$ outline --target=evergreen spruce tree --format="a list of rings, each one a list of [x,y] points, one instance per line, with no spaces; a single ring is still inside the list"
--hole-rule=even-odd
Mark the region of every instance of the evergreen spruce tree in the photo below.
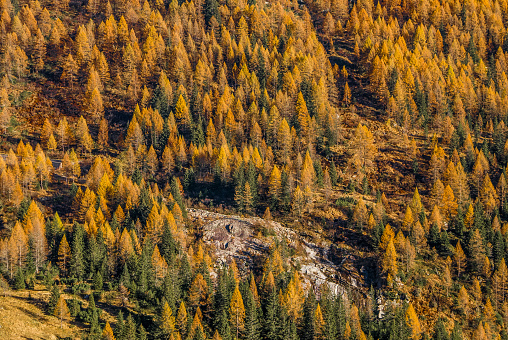
[[[148,339],[148,335],[143,325],[140,325],[138,329],[138,340],[146,340]]]
[[[146,293],[149,289],[152,281],[151,260],[152,246],[150,242],[146,242],[143,246],[141,255],[138,262],[138,267],[137,284],[138,290],[142,293]]]
[[[320,189],[321,187],[322,189],[323,185],[324,173],[322,168],[321,161],[317,160],[315,160],[314,163],[314,167],[316,175],[316,183]]]
[[[459,323],[455,321],[454,326],[450,336],[450,340],[462,340],[463,338],[462,329]]]
[[[124,286],[129,288],[130,286],[130,281],[131,281],[127,263],[125,263],[123,267],[123,270],[119,282],[123,284]]]
[[[90,294],[89,297],[89,303],[87,311],[88,314],[90,319],[94,319],[92,317],[94,312],[96,312],[96,308],[94,298],[94,294]]]
[[[115,326],[114,333],[116,335],[116,339],[119,340],[124,340],[126,337],[126,326],[123,315],[122,311],[120,311],[117,316],[117,321]]]
[[[178,278],[180,289],[184,296],[186,296],[191,284],[192,280],[192,272],[188,259],[186,255],[183,255],[180,264],[179,274],[178,272]]]
[[[314,340],[314,312],[316,305],[315,295],[314,294],[313,289],[310,289],[308,294],[306,297],[303,308],[303,319],[302,340]]]
[[[94,308],[91,315],[90,329],[88,339],[93,340],[99,340],[101,335],[101,330],[99,324],[98,311]]]
[[[16,270],[15,281],[14,286],[16,290],[22,290],[26,288],[25,280],[25,276],[24,272],[22,268],[18,267],[17,272]]]
[[[136,324],[130,312],[126,320],[125,333],[125,340],[136,340]]]
[[[102,291],[103,287],[103,278],[101,273],[99,272],[101,271],[97,271],[95,275],[94,276],[93,282],[93,286],[96,291]]]
[[[266,299],[265,308],[263,329],[264,339],[275,339],[277,335],[277,329],[278,297],[274,288],[268,295]]]
[[[28,241],[28,250],[25,261],[25,273],[32,273],[36,272],[35,257],[35,243],[33,238],[29,238]]]
[[[95,273],[96,273],[98,269],[103,256],[102,250],[99,243],[97,241],[96,237],[91,237],[89,238],[88,243],[87,256],[88,254],[88,267],[89,278]]]
[[[257,309],[256,302],[250,289],[247,289],[245,295],[244,293],[245,299],[245,320],[244,339],[249,340],[260,340],[260,325],[258,317],[258,313]]]
[[[276,338],[281,339],[290,339],[291,337],[291,321],[286,309],[278,304],[276,322]]]
[[[173,176],[170,186],[171,188],[171,192],[176,202],[179,206],[182,211],[182,214],[185,219],[187,217],[187,213],[180,188],[180,182],[177,177]]]
[[[247,166],[246,173],[246,180],[249,184],[252,194],[252,203],[255,207],[258,201],[258,188],[257,173],[256,168],[252,160],[250,160]]]
[[[344,334],[346,327],[346,312],[341,296],[337,296],[335,299],[331,299],[327,295],[324,299],[323,296],[320,300],[320,304],[322,304],[323,312],[325,319],[325,337],[331,339],[335,339]]]
[[[204,16],[206,24],[209,25],[211,20],[213,16],[217,22],[220,23],[220,19],[221,17],[219,13],[219,2],[216,0],[206,0],[203,7]]]
[[[168,223],[164,223],[163,227],[163,231],[161,239],[161,243],[159,247],[161,255],[165,258],[166,262],[171,266],[174,261],[174,259],[178,253],[179,247],[177,243],[173,237],[170,227]]]
[[[55,285],[51,286],[50,297],[48,304],[48,310],[51,314],[53,312],[60,297],[60,292],[59,288]]]
[[[336,167],[334,161],[332,160],[331,164],[330,162],[330,167],[329,172],[332,185],[333,186],[337,185],[338,180],[338,176]]]
[[[85,269],[84,249],[84,230],[81,224],[75,223],[74,228],[72,243],[71,257],[70,264],[70,272],[71,276],[77,278],[79,282],[82,280],[84,275]]]
[[[435,324],[434,329],[434,333],[432,339],[435,340],[449,340],[449,336],[444,324],[443,319],[439,319]]]
[[[227,314],[228,309],[229,305],[228,302],[230,299],[230,292],[228,291],[227,276],[227,272],[225,268],[220,268],[218,275],[214,298],[214,317],[213,324],[223,339],[231,339],[231,331]]]
[[[177,302],[179,298],[179,294],[177,294],[175,285],[174,274],[171,270],[168,270],[168,271],[164,279],[162,287],[163,298],[167,301],[172,311],[176,311],[176,302]]]

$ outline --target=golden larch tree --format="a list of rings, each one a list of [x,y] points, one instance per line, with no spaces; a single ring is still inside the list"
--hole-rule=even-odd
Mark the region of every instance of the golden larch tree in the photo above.
[[[162,310],[162,312],[160,320],[160,327],[162,332],[167,336],[171,336],[175,330],[175,317],[174,317],[171,309],[167,301],[165,301]]]
[[[455,248],[454,257],[454,261],[456,266],[457,272],[457,276],[461,277],[460,276],[460,275],[463,269],[466,265],[466,257],[459,240]]]
[[[71,315],[69,310],[65,299],[63,295],[60,295],[59,299],[55,307],[53,314],[54,315],[60,319],[60,328],[63,328],[63,321],[65,321],[69,319]]]
[[[230,321],[233,326],[236,330],[236,338],[238,339],[239,332],[244,329],[245,309],[242,296],[239,290],[238,284],[236,285],[230,303],[229,314],[230,312]]]
[[[325,323],[321,309],[320,304],[318,303],[314,313],[314,329],[315,335],[314,339],[319,340],[325,339],[326,335],[325,334],[326,330],[325,327]]]
[[[353,162],[359,170],[364,170],[368,172],[373,169],[374,164],[374,160],[377,152],[377,148],[375,145],[374,137],[368,128],[360,123],[355,131],[355,134],[351,142],[351,146],[353,151]]]
[[[390,240],[387,246],[384,254],[382,260],[382,272],[386,274],[389,277],[393,278],[396,276],[397,272],[397,255],[394,244],[393,240]]]
[[[422,331],[422,329],[417,315],[412,304],[410,302],[406,311],[405,316],[406,323],[410,329],[411,331],[411,338],[414,339],[419,339],[421,335]]]
[[[109,322],[110,321],[107,321],[102,333],[102,339],[107,340],[115,340],[114,334]]]
[[[63,273],[66,274],[67,272],[67,268],[70,258],[71,254],[71,250],[69,245],[65,233],[60,242],[58,250],[58,264]]]

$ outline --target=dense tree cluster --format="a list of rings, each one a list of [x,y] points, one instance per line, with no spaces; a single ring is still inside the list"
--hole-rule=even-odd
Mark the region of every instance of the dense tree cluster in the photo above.
[[[47,310],[63,323],[73,317],[90,325],[90,339],[172,339],[463,339],[508,338],[507,268],[505,260],[508,249],[508,118],[507,37],[508,5],[507,1],[410,1],[279,1],[275,2],[198,0],[190,1],[88,0],[85,5],[67,1],[0,1],[0,127],[5,138],[0,159],[0,211],[10,222],[0,232],[0,271],[16,289],[32,288],[36,280],[43,280],[52,292]],[[365,281],[372,286],[338,294],[327,286],[313,287],[288,260],[295,249],[276,237],[262,267],[241,274],[234,260],[218,266],[210,250],[199,241],[198,227],[188,217],[187,208],[205,198],[242,214],[284,219],[290,217],[333,223],[343,219],[348,230],[368,240],[367,251],[379,259]],[[409,161],[412,182],[395,183],[406,197],[385,196],[379,159],[386,150],[384,129],[404,136],[399,146]],[[63,100],[29,134],[17,132],[28,90],[44,94],[41,84],[48,84]],[[122,310],[113,326],[103,318],[93,299],[118,296]],[[368,90],[380,104],[379,118],[386,121],[383,127],[356,109],[362,106],[361,90]],[[328,56],[347,53],[347,63],[332,65]],[[87,303],[76,297],[91,293]],[[64,298],[62,288],[77,298]],[[362,85],[360,77],[368,78],[368,85]]]

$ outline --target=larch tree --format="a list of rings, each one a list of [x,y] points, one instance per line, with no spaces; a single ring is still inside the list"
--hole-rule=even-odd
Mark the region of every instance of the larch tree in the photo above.
[[[443,193],[439,208],[446,220],[448,220],[455,216],[457,212],[458,205],[450,185],[447,185]]]
[[[359,170],[363,170],[369,172],[373,169],[374,165],[374,160],[376,156],[377,151],[377,147],[375,145],[374,137],[368,128],[360,123],[356,129],[355,134],[351,142],[351,146],[353,151],[353,161],[356,166]]]
[[[344,92],[343,101],[346,106],[348,106],[350,105],[352,96],[350,88],[347,82],[346,82],[344,86]]]
[[[170,338],[175,330],[175,318],[173,315],[171,308],[166,300],[165,302],[164,300],[164,305],[163,305],[160,317],[160,329],[165,338]]]
[[[411,230],[412,227],[415,220],[413,216],[413,212],[409,205],[408,207],[407,205],[403,221],[402,228],[406,232]]]
[[[353,220],[359,228],[361,230],[363,230],[363,228],[367,223],[368,216],[368,212],[367,207],[364,200],[360,197],[353,211]]]
[[[485,248],[482,237],[478,229],[475,229],[472,236],[471,240],[469,242],[469,253],[471,254],[470,258],[470,262],[472,266],[474,271],[480,272],[483,266],[484,262],[485,252]]]
[[[285,118],[283,118],[279,126],[277,135],[277,139],[278,147],[280,151],[281,158],[282,160],[286,160],[288,156],[289,156],[291,152],[292,140],[291,131],[289,126]]]
[[[508,270],[504,258],[502,258],[495,271],[492,277],[492,284],[494,292],[495,298],[495,305],[497,306],[498,302],[502,304],[505,300],[506,281],[508,274]]]
[[[300,179],[301,185],[304,190],[308,187],[310,188],[313,187],[313,184],[316,177],[316,172],[309,151],[307,151],[305,157],[302,167]]]
[[[174,164],[173,152],[170,150],[172,149],[167,146],[163,150],[161,162],[162,168],[163,171],[166,176],[171,176],[173,170]]]
[[[47,147],[48,151],[53,152],[55,152],[57,148],[57,143],[55,138],[53,134],[52,133],[49,137],[46,147]]]
[[[70,128],[66,118],[64,116],[60,121],[56,129],[57,134],[59,138],[60,142],[59,144],[62,146],[62,151],[65,151],[65,147],[69,141],[71,134]]]
[[[322,340],[325,339],[326,335],[325,321],[321,310],[320,304],[318,303],[314,312],[314,339],[318,340]]]
[[[305,209],[305,199],[304,194],[301,189],[299,185],[297,185],[297,186],[293,193],[292,202],[292,210],[295,215],[299,217],[301,217],[302,214]]]
[[[210,297],[208,284],[201,273],[199,273],[192,282],[189,291],[189,306],[195,307],[195,308],[199,307],[204,308],[210,303]]]
[[[87,99],[86,106],[86,110],[90,117],[93,122],[98,122],[102,119],[104,114],[104,110],[103,99],[98,87],[95,87],[91,92]]]
[[[63,322],[68,320],[71,316],[65,299],[63,295],[60,295],[60,296],[54,310],[53,315],[60,319],[60,328],[63,328]]]
[[[390,224],[386,224],[380,241],[379,248],[384,251],[387,249],[389,242],[394,240],[395,234],[392,227],[391,228]]]
[[[470,299],[466,289],[462,284],[458,294],[457,300],[459,307],[466,316],[469,314],[469,309]]]
[[[158,169],[159,165],[159,161],[153,145],[151,145],[146,156],[146,169],[148,174],[153,177]]]
[[[105,340],[116,340],[112,329],[110,325],[109,321],[107,321],[102,333],[102,339]]]
[[[65,233],[61,240],[58,249],[58,264],[61,270],[64,274],[64,276],[67,272],[67,269],[71,255],[71,250],[69,245]]]
[[[100,148],[102,150],[106,149],[108,147],[109,133],[109,129],[107,120],[104,118],[102,118],[99,124],[98,140],[97,141]]]
[[[72,169],[71,175],[73,176],[73,180],[79,178],[81,175],[81,168],[79,162],[79,160],[73,148],[70,152],[69,155],[69,159],[71,166],[71,171]]]
[[[305,296],[299,275],[297,271],[294,271],[291,279],[286,289],[286,292],[284,296],[284,303],[290,317],[295,321],[299,320],[302,316],[302,312]]]
[[[181,333],[185,338],[187,332],[188,316],[184,301],[181,301],[180,306],[179,306],[176,318],[176,328],[180,334]]]
[[[44,266],[46,260],[47,252],[47,245],[46,232],[44,226],[43,221],[35,221],[32,224],[32,229],[28,234],[36,273],[38,273]]]
[[[405,319],[406,323],[411,331],[411,338],[414,339],[419,339],[421,335],[422,331],[422,329],[416,313],[412,304],[413,303],[409,303],[408,307],[407,307],[405,315]]]
[[[411,212],[415,214],[418,216],[423,208],[423,204],[422,204],[420,195],[417,187],[415,190],[409,207],[411,208]]]
[[[79,144],[82,149],[88,152],[90,152],[93,146],[93,140],[91,136],[90,135],[88,125],[85,119],[81,115],[76,126],[75,135],[77,140]]]
[[[307,138],[308,136],[311,120],[306,103],[301,92],[299,92],[297,97],[296,108],[295,106],[299,127],[299,131],[302,138]]]
[[[456,266],[457,272],[457,276],[460,277],[460,275],[463,269],[466,265],[466,257],[459,240],[455,248],[454,257],[454,261]]]
[[[65,59],[62,66],[62,73],[60,79],[68,85],[72,89],[77,80],[77,76],[79,69],[79,68],[71,53],[69,53],[67,57]]]
[[[190,116],[189,110],[186,102],[183,96],[181,95],[180,95],[176,104],[175,113],[175,118],[177,119],[178,123],[184,126],[186,126],[189,124]]]
[[[4,135],[7,131],[7,129],[9,125],[11,117],[11,104],[8,96],[7,89],[3,88],[1,89],[0,90],[0,127],[3,129]]]
[[[23,268],[25,260],[28,250],[28,238],[19,221],[15,223],[15,225],[11,232],[10,240],[9,240],[11,252],[13,260],[12,262],[15,263],[18,268]]]
[[[236,339],[239,339],[239,332],[244,329],[245,309],[243,299],[239,289],[238,285],[236,285],[231,298],[229,311],[230,317],[230,321],[232,325],[236,331]]]
[[[159,280],[165,277],[166,275],[168,266],[165,259],[161,256],[159,249],[157,245],[155,245],[151,260],[152,260],[152,266],[154,270],[155,274],[155,278]]]
[[[393,279],[394,279],[397,274],[397,254],[394,245],[393,240],[390,240],[386,248],[384,255],[383,255],[381,267],[382,267],[382,272]]]
[[[272,206],[274,206],[278,204],[280,200],[281,188],[281,174],[277,166],[275,165],[274,165],[271,173],[269,178],[268,189],[269,196],[271,200]]]
[[[35,163],[35,168],[36,172],[39,177],[39,183],[41,188],[43,188],[43,180],[49,180],[50,169],[48,168],[46,158],[43,152],[40,152],[37,156]]]

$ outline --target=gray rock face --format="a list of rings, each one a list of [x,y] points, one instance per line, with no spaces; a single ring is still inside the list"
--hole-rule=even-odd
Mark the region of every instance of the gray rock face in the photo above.
[[[298,267],[305,285],[317,287],[326,284],[333,293],[342,295],[346,292],[345,283],[339,272],[340,264],[336,265],[328,259],[330,245],[322,244],[316,244],[306,239],[291,229],[284,227],[280,223],[266,220],[256,217],[243,217],[232,215],[225,215],[197,209],[188,209],[189,217],[202,224],[203,242],[208,245],[212,245],[213,253],[220,263],[228,263],[234,258],[241,273],[253,267],[256,260],[262,260],[268,255],[270,244],[274,241],[269,237],[261,237],[255,234],[264,228],[270,229],[271,236],[280,240],[285,239],[291,247],[299,245],[302,250],[300,256],[294,256],[289,260],[293,266]],[[354,286],[353,282],[349,282],[348,286]]]
[[[253,236],[253,232],[256,222],[260,223],[252,218],[242,218],[238,216],[230,216],[213,213],[203,210],[189,209],[189,215],[194,219],[204,223],[203,230],[203,242],[209,245],[212,245],[215,250],[214,255],[218,258],[219,262],[224,263],[228,262],[234,257],[240,270],[245,270],[253,265],[253,259],[267,253],[269,245],[267,242]]]

